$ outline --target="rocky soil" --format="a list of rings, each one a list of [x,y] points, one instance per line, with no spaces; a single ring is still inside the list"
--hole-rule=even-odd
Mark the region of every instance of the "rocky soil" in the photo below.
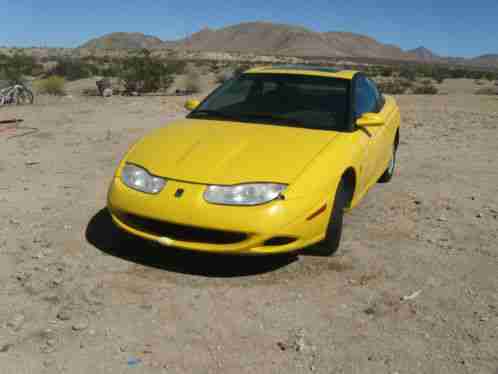
[[[86,98],[75,95],[62,98],[38,97],[34,106],[0,108],[0,120],[17,117],[25,122],[0,126],[0,373],[384,373],[453,373],[496,374],[498,367],[498,164],[498,97],[476,96],[452,89],[459,84],[448,82],[448,95],[398,97],[403,119],[397,171],[391,183],[374,187],[357,209],[347,216],[342,248],[336,257],[322,258],[304,252],[297,257],[241,258],[202,255],[163,248],[138,240],[120,241],[105,210],[106,190],[117,163],[131,143],[150,130],[184,114],[180,97]]]

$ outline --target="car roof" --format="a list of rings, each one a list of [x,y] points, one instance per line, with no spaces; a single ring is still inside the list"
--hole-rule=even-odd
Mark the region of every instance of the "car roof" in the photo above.
[[[258,67],[245,71],[245,74],[283,74],[304,75],[308,75],[328,77],[352,80],[353,78],[358,72],[353,70],[341,70],[331,67],[323,66],[301,65],[274,65],[270,66]]]

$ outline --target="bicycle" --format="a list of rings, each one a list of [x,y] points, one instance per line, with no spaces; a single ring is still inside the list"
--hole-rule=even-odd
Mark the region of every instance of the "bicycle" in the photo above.
[[[15,84],[15,85],[0,89],[0,106],[7,104],[17,104],[15,105],[24,104],[32,104],[34,100],[34,96],[31,90],[22,84]]]

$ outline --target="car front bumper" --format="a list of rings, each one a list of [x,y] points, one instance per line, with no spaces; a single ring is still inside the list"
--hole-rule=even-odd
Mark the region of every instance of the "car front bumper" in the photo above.
[[[162,245],[191,250],[230,254],[260,255],[281,253],[294,251],[323,240],[330,215],[330,203],[325,196],[277,200],[258,206],[239,206],[217,205],[208,203],[202,198],[206,185],[169,180],[164,189],[157,195],[145,194],[129,188],[123,184],[119,178],[114,178],[109,189],[108,198],[108,208],[115,224],[129,233],[158,243]],[[311,220],[307,218],[326,204],[326,209]],[[176,193],[180,188],[184,191],[179,198]]]

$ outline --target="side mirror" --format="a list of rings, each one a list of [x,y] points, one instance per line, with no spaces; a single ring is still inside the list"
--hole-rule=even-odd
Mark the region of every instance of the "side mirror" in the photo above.
[[[192,111],[198,107],[201,101],[193,99],[188,99],[190,100],[187,100],[184,106],[186,110]]]
[[[384,119],[379,115],[375,113],[364,113],[356,122],[357,126],[362,127],[376,126],[380,126],[384,125]]]

